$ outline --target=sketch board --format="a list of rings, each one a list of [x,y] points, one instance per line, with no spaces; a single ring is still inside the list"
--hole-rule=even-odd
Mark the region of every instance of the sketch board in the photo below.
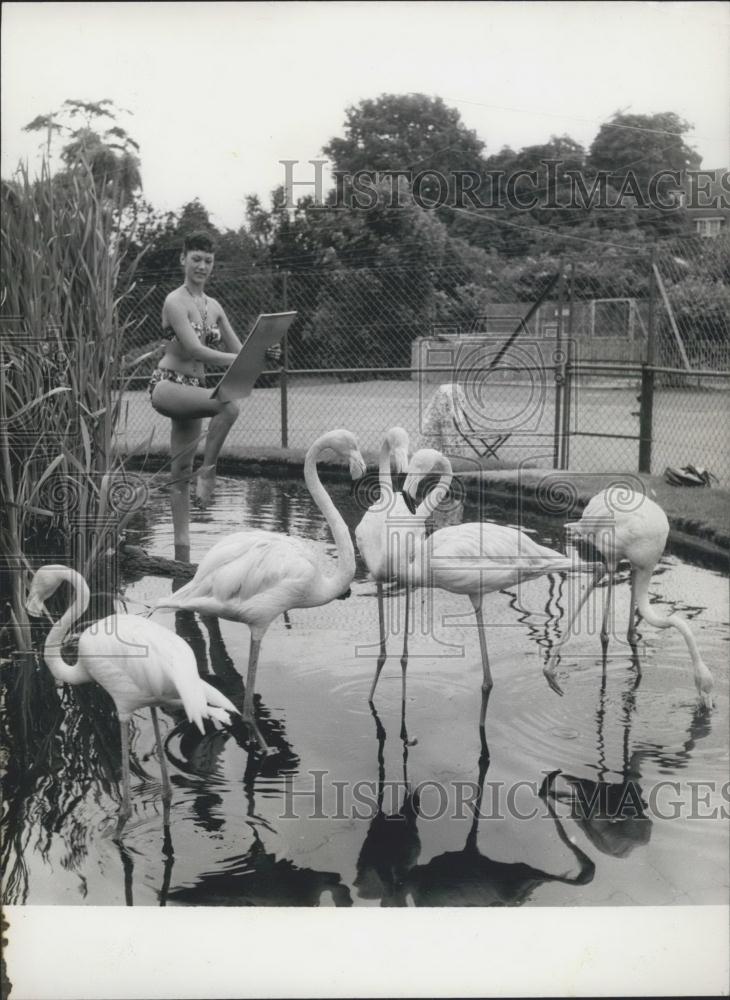
[[[250,394],[257,379],[267,366],[266,351],[275,344],[281,341],[297,315],[295,311],[259,315],[235,360],[224,374],[221,380],[212,393],[212,397],[225,402],[246,397]]]

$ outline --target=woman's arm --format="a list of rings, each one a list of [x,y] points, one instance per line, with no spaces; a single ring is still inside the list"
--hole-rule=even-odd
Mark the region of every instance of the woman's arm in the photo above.
[[[216,301],[216,305],[219,311],[217,322],[221,331],[223,341],[226,347],[230,350],[240,351],[242,346],[229,321],[222,307]],[[273,363],[280,361],[282,352],[280,345],[276,344],[266,350],[266,356],[267,360]]]
[[[163,321],[172,328],[184,352],[189,355],[192,359],[214,365],[227,366],[231,364],[237,355],[240,345],[234,335],[233,339],[236,343],[235,353],[227,353],[209,348],[201,343],[188,317],[186,307],[172,296],[166,300],[163,310]],[[225,346],[231,346],[227,340]]]
[[[220,312],[217,322],[221,331],[223,342],[228,350],[237,353],[241,350],[242,345],[234,331],[222,307],[219,306]]]

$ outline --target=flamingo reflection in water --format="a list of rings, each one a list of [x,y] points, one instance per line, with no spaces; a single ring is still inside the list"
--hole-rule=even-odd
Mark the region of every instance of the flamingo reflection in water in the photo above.
[[[694,705],[686,738],[676,750],[653,740],[643,742],[632,748],[631,735],[637,690],[641,681],[639,655],[632,654],[632,672],[628,684],[621,697],[621,768],[619,780],[611,780],[608,759],[606,728],[607,713],[607,662],[604,654],[601,689],[596,714],[596,739],[598,776],[596,780],[557,771],[549,793],[557,801],[570,804],[570,816],[575,820],[593,846],[603,854],[620,859],[626,858],[638,847],[647,846],[651,837],[653,823],[641,786],[642,768],[645,761],[655,761],[664,774],[686,767],[697,742],[707,737],[711,728],[711,715],[700,705]]]
[[[215,789],[224,782],[221,762],[229,742],[233,741],[246,752],[246,762],[243,778],[244,789],[252,792],[255,778],[275,779],[298,770],[299,758],[287,738],[283,722],[272,714],[257,694],[254,706],[256,722],[268,744],[276,749],[276,754],[263,757],[251,753],[246,729],[242,724],[202,737],[190,726],[177,726],[166,736],[165,747],[168,757],[189,782],[197,784],[197,793],[192,803],[197,824],[207,832],[215,832],[224,827],[223,796]],[[221,633],[219,618],[201,614],[200,621],[209,635],[207,644],[196,616],[190,612],[176,612],[175,628],[194,650],[200,672],[214,674],[219,685],[231,699],[240,703],[245,698],[245,688],[241,676],[235,668]]]
[[[269,906],[318,906],[323,905],[352,906],[351,894],[338,873],[300,867],[287,858],[282,858],[277,850],[267,850],[261,833],[262,825],[248,821],[253,841],[245,853],[223,859],[219,870],[201,874],[192,886],[177,888],[170,893],[168,898],[171,903],[180,905]]]
[[[337,873],[302,867],[281,856],[281,849],[268,850],[263,838],[275,832],[265,819],[255,811],[256,784],[263,779],[266,784],[286,773],[296,772],[300,760],[287,740],[283,725],[257,698],[256,719],[265,737],[278,750],[275,756],[264,756],[251,751],[244,726],[239,723],[226,730],[202,736],[183,720],[166,735],[165,748],[168,758],[177,769],[183,782],[196,791],[192,804],[195,823],[208,834],[222,830],[230,821],[224,810],[223,786],[227,783],[221,772],[222,755],[233,739],[246,753],[246,763],[242,784],[246,803],[245,816],[251,842],[246,852],[222,860],[218,869],[198,875],[193,885],[170,887],[172,866],[165,867],[159,905],[276,905],[281,906],[352,905],[349,891]],[[208,644],[195,616],[188,612],[178,612],[175,617],[176,629],[195,651],[199,671],[213,675],[229,697],[240,700],[244,693],[242,679],[234,667],[221,634],[219,620],[211,616],[200,616],[208,636]],[[132,900],[133,855],[126,851],[122,858],[125,877],[125,894],[129,904]]]
[[[395,813],[385,813],[384,800],[387,787],[384,754],[386,733],[375,708],[371,703],[371,711],[375,721],[378,750],[378,781],[376,802],[377,812],[371,821],[357,861],[357,873],[354,884],[361,899],[380,899],[383,907],[400,905],[402,887],[407,873],[416,864],[421,848],[417,824],[420,803],[418,792],[414,791],[408,779],[408,740],[403,738],[403,781],[404,795],[402,805]],[[405,721],[402,717],[401,732],[405,731]]]
[[[381,898],[381,906],[490,906],[523,905],[540,885],[551,881],[578,886],[588,884],[594,878],[595,866],[591,859],[569,839],[549,799],[549,790],[553,775],[546,776],[540,791],[558,837],[578,863],[576,873],[554,874],[522,862],[507,863],[496,861],[483,854],[478,848],[478,831],[485,781],[490,761],[484,730],[480,727],[480,748],[476,797],[472,804],[473,820],[463,850],[443,853],[422,866],[415,863],[421,849],[417,823],[419,812],[418,791],[407,792],[404,805],[393,819],[383,814],[380,798],[378,812],[372,822],[359,856],[356,885],[364,898]],[[386,734],[375,713],[378,740],[379,786],[384,787],[383,749]],[[482,693],[482,717],[485,718],[490,691]],[[404,746],[404,775],[407,750]]]
[[[175,888],[169,895],[169,902],[179,905],[284,906],[352,905],[350,893],[338,874],[299,866],[281,855],[281,850],[267,850],[264,840],[265,833],[276,834],[268,822],[255,811],[256,781],[264,778],[267,783],[283,774],[297,772],[299,759],[288,741],[282,722],[272,716],[257,698],[255,720],[268,741],[277,748],[277,754],[263,756],[246,749],[245,734],[238,727],[201,739],[189,726],[183,731],[175,752],[171,747],[174,730],[165,742],[168,752],[179,768],[191,776],[202,776],[205,780],[194,802],[197,821],[208,833],[220,829],[225,821],[215,810],[222,802],[210,781],[227,741],[234,738],[247,752],[247,761],[243,776],[243,789],[246,801],[246,821],[252,842],[245,853],[221,860],[220,869],[200,874],[193,885]],[[209,636],[210,666],[230,697],[238,699],[243,694],[243,683],[226,649],[217,617],[200,616]],[[198,652],[200,669],[208,669],[204,639],[194,615],[178,611],[175,623]]]

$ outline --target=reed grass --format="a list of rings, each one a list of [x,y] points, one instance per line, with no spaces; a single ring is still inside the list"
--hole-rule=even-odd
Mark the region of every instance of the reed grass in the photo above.
[[[80,571],[98,592],[111,591],[115,542],[126,519],[144,500],[146,485],[126,472],[114,444],[124,391],[133,371],[123,369],[123,339],[137,320],[128,309],[120,320],[120,307],[133,291],[136,261],[122,261],[126,240],[122,198],[95,183],[89,166],[80,162],[72,173],[54,177],[45,165],[36,180],[21,169],[12,182],[3,182],[1,242],[2,289],[0,295],[0,482],[6,515],[0,526],[0,542],[10,598],[8,622],[14,645],[19,652],[30,651],[30,625],[23,605],[30,571],[43,562],[62,562]]]

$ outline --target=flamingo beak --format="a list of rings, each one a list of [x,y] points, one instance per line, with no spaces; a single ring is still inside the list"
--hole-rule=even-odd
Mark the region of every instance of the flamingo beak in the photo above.
[[[36,593],[31,592],[25,603],[25,609],[30,616],[38,618],[45,617],[53,623],[53,619],[48,610],[45,604]]]
[[[402,490],[402,494],[405,503],[411,515],[415,515],[417,508],[416,502],[409,492],[406,489]]]
[[[406,449],[398,448],[395,453],[395,465],[397,473],[402,474],[407,473],[409,462],[408,454]]]
[[[349,462],[350,474],[353,481],[357,480],[363,477],[366,472],[366,463],[358,451],[351,453]]]
[[[422,476],[413,472],[409,472],[406,476],[401,490],[404,500],[409,511],[413,516],[416,512],[417,507],[416,502],[416,496]]]

